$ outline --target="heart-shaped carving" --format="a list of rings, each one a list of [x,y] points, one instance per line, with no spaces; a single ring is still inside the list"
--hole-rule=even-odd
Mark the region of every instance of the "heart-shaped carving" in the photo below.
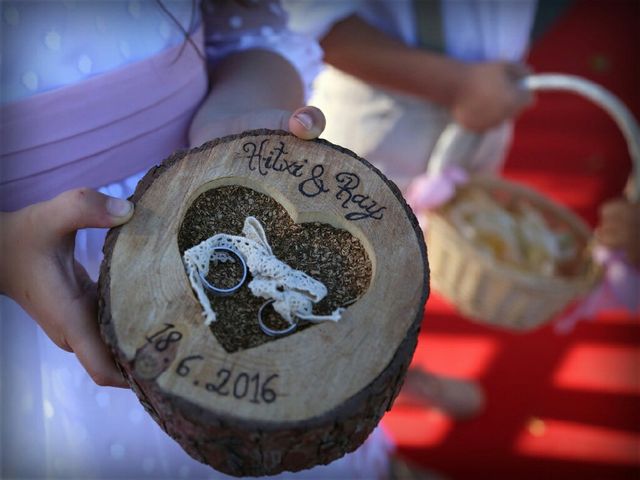
[[[296,224],[282,205],[269,196],[243,186],[224,186],[209,190],[199,195],[187,211],[178,234],[178,242],[180,253],[214,235],[220,233],[239,235],[246,217],[254,216],[263,224],[269,242],[276,257],[294,268],[302,271],[325,284],[328,295],[314,307],[314,313],[322,315],[329,314],[338,307],[348,305],[365,293],[370,283],[372,271],[371,262],[361,242],[345,230],[335,228],[327,224],[316,222]],[[209,328],[226,351],[230,353],[254,347],[284,337],[271,337],[264,334],[258,324],[258,310],[265,300],[252,295],[247,285],[250,277],[240,290],[230,296],[222,297],[209,294],[211,304],[219,319]],[[214,284],[225,287],[233,285],[239,276],[239,267],[230,262],[212,270],[210,279]],[[310,327],[313,323],[300,321],[298,327],[291,335]],[[281,320],[283,324],[274,324],[277,329],[287,325]]]

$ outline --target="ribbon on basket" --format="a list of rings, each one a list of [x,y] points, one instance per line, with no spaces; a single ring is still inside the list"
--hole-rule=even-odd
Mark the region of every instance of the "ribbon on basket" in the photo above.
[[[454,195],[458,186],[466,184],[469,179],[468,173],[462,168],[458,166],[449,166],[438,172],[428,172],[420,175],[413,180],[408,187],[406,195],[406,199],[411,208],[417,213],[434,209],[442,205],[451,199]]]
[[[425,222],[426,216],[420,213],[435,209],[449,201],[455,195],[457,187],[466,184],[469,180],[469,172],[464,168],[466,159],[477,147],[481,140],[482,136],[469,131],[456,123],[452,123],[444,129],[434,147],[428,162],[428,167],[426,172],[414,178],[408,187],[405,196],[407,202],[417,215],[421,224],[422,228],[426,228]]]

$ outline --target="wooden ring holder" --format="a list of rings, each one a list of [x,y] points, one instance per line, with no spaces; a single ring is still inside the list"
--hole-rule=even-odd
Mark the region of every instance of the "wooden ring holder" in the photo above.
[[[225,473],[237,476],[272,475],[284,470],[295,471],[331,462],[361,445],[393,403],[414,351],[428,291],[428,266],[422,232],[396,186],[370,164],[349,151],[322,140],[304,141],[282,131],[256,130],[213,141],[193,150],[178,153],[145,174],[131,199],[135,204],[135,214],[127,224],[110,230],[105,243],[99,285],[99,317],[101,332],[122,372],[148,412],[191,456]],[[341,321],[321,323],[266,343],[229,353],[204,324],[200,306],[187,279],[178,244],[179,229],[191,205],[204,191],[233,184],[246,187],[271,197],[285,208],[295,223],[320,222],[347,231],[359,240],[371,261],[371,279],[365,293],[346,309]]]

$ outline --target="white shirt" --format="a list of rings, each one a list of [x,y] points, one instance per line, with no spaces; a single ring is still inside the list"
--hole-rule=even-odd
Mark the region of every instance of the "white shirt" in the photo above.
[[[320,107],[327,117],[327,126],[322,137],[352,150],[365,157],[403,189],[416,175],[424,172],[436,142],[442,130],[451,120],[446,109],[412,96],[376,87],[333,68],[328,68],[316,79],[315,93],[310,102]],[[442,0],[440,7],[443,40],[446,55],[464,61],[487,61],[494,60],[517,61],[525,56],[535,12],[536,0]],[[415,46],[419,42],[413,0],[330,0],[324,1],[282,0],[290,15],[290,28],[322,38],[335,23],[355,14],[378,29],[410,46]],[[481,170],[495,170],[501,163],[511,136],[511,123],[507,122],[483,134],[483,140],[467,161]]]
[[[536,0],[442,0],[441,10],[446,52],[449,56],[462,60],[471,61],[494,60],[520,60],[525,54],[535,13]],[[290,15],[290,27],[294,30],[310,34],[319,39],[326,34],[333,24],[350,16],[356,14],[372,25],[409,45],[417,45],[417,36],[413,0],[329,0],[325,1],[283,0],[283,5]]]

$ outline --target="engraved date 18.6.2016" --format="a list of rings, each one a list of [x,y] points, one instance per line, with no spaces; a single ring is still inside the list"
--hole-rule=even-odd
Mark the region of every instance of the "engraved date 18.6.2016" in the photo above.
[[[206,361],[205,357],[199,354],[185,356],[179,361],[174,372],[180,377],[191,380],[192,384],[197,387],[203,387],[206,391],[218,396],[229,397],[250,402],[256,404],[270,404],[276,402],[279,395],[275,388],[279,375],[274,373],[266,374],[259,372],[250,372],[239,369],[229,368],[217,368],[215,378],[203,381],[194,377],[192,370],[193,363]],[[180,342],[184,336],[177,330],[173,324],[165,323],[164,327],[146,338],[148,343],[158,352],[163,352],[169,348],[171,344]]]

